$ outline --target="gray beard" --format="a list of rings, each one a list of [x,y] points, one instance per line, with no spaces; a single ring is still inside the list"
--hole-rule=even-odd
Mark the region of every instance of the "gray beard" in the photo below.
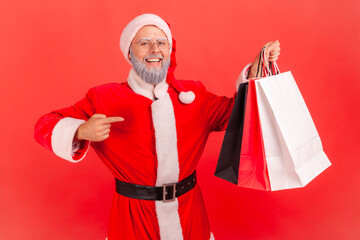
[[[152,68],[150,69],[147,68],[144,62],[139,61],[133,54],[132,50],[130,48],[130,52],[131,62],[135,71],[140,77],[143,80],[148,83],[155,85],[165,79],[170,63],[170,59],[169,57],[167,61],[162,60],[161,68],[159,69]],[[145,57],[147,58],[162,58],[161,54],[150,54]]]

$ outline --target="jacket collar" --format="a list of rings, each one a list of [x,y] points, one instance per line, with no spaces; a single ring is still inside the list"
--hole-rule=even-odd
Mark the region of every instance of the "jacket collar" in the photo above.
[[[153,101],[164,96],[167,92],[169,86],[165,80],[165,79],[159,83],[155,86],[142,80],[138,74],[137,74],[133,68],[131,68],[128,77],[127,81],[131,89],[136,93],[143,96],[148,98]]]

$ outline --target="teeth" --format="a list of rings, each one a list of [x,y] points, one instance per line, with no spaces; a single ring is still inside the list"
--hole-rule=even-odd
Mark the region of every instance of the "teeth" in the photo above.
[[[159,59],[146,59],[146,61],[151,62],[159,62],[161,60]]]

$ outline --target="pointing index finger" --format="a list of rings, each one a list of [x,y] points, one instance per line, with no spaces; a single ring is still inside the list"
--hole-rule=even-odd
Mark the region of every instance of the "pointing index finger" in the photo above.
[[[105,123],[111,123],[124,121],[124,118],[120,117],[108,117],[105,119]]]

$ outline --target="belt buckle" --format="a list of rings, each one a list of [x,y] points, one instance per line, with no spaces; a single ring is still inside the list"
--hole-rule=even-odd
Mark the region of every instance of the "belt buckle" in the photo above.
[[[176,183],[172,183],[168,184],[163,184],[163,197],[162,201],[165,203],[166,202],[170,202],[175,201],[176,195]],[[169,187],[170,187],[173,186],[173,197],[169,199],[166,198],[167,193],[166,188]]]

